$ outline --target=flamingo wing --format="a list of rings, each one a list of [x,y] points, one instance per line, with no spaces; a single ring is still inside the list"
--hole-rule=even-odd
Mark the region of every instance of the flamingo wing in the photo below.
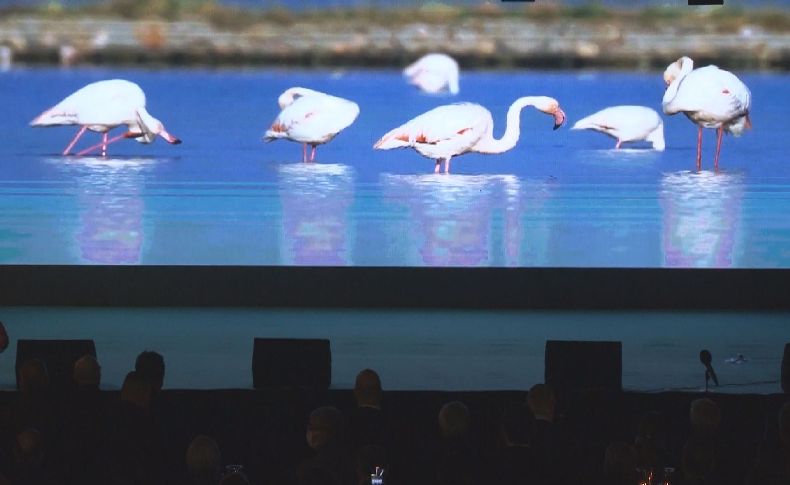
[[[711,65],[694,70],[683,79],[674,98],[670,100],[665,100],[666,112],[697,112],[700,123],[714,125],[747,115],[751,105],[751,93],[742,81],[730,72]]]
[[[145,106],[146,102],[144,93],[137,84],[121,79],[114,79],[92,83],[87,85],[70,95],[35,119],[31,124],[35,126],[67,124],[95,125],[112,126],[136,122],[136,109]]]
[[[658,113],[647,107],[626,105],[606,108],[584,118],[575,123],[573,129],[590,129],[608,134],[624,141],[641,140],[656,129],[662,122]]]
[[[441,106],[427,112],[392,130],[383,136],[373,147],[379,149],[385,149],[421,145],[436,145],[443,142],[463,139],[469,141],[467,148],[473,146],[475,142],[481,138],[490,122],[491,116],[488,110],[479,105],[470,103],[461,103]]]

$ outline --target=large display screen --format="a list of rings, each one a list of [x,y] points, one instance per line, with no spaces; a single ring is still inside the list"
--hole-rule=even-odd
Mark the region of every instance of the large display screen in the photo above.
[[[790,167],[787,154],[790,28],[790,7],[782,2],[727,2],[723,7],[691,7],[675,2],[430,2],[349,0],[329,2],[66,2],[32,6],[0,1],[0,127],[0,264],[131,265],[265,265],[449,267],[786,268],[790,266]],[[114,79],[129,80],[144,91],[144,107],[132,86]],[[642,110],[619,109],[589,116],[614,106],[642,106]],[[428,53],[442,53],[421,64],[414,64]],[[701,161],[696,160],[701,125]],[[110,142],[102,155],[103,132]]]

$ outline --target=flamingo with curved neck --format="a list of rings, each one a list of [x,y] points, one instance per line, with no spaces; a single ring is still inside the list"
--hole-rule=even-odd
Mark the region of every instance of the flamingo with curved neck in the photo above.
[[[129,138],[134,139],[141,143],[152,143],[158,135],[171,144],[180,144],[181,140],[166,131],[162,123],[147,112],[145,94],[137,84],[123,79],[112,79],[91,83],[81,88],[35,118],[29,125],[36,127],[71,125],[80,125],[80,130],[63,151],[63,155],[69,155],[77,142],[87,130],[102,133],[102,142],[77,152],[78,156],[84,155],[101,148],[101,155],[106,157],[108,144]],[[127,131],[109,139],[108,132],[114,128],[123,125],[128,127]]]
[[[698,126],[696,165],[697,170],[701,170],[702,128],[717,128],[717,143],[713,167],[718,170],[722,136],[725,131],[739,137],[745,129],[751,127],[749,116],[751,104],[751,93],[744,83],[731,72],[720,69],[713,65],[695,69],[693,60],[684,56],[668,66],[664,73],[664,80],[667,86],[662,103],[664,113],[670,115],[682,113]]]
[[[520,136],[520,112],[524,107],[531,106],[542,112],[554,116],[554,130],[563,124],[566,117],[557,100],[546,96],[526,96],[518,99],[512,103],[507,112],[505,133],[497,140],[493,135],[493,119],[491,113],[481,105],[470,103],[463,103],[440,106],[420,115],[386,134],[374,145],[374,149],[414,148],[420,154],[435,161],[435,172],[440,172],[443,163],[445,173],[449,173],[451,157],[472,152],[486,154],[493,154],[506,152],[515,146]]]

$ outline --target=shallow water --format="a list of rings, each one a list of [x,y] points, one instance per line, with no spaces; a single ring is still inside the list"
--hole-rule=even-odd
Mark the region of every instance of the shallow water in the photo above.
[[[694,172],[696,128],[683,116],[665,117],[667,151],[655,152],[638,145],[617,151],[605,135],[567,130],[574,121],[610,104],[641,104],[659,110],[664,87],[660,73],[530,72],[464,72],[457,98],[417,94],[395,71],[177,70],[32,69],[0,73],[0,103],[7,108],[0,124],[4,134],[0,150],[0,264],[172,264],[665,267],[790,267],[790,166],[783,142],[788,131],[789,75],[738,73],[753,91],[752,129],[740,138],[725,137],[719,174],[711,172],[715,132],[705,132],[702,172]],[[504,131],[504,112],[518,96],[539,94],[557,97],[569,118],[566,127],[552,132],[552,119],[528,107],[522,115],[522,136],[516,148],[499,156],[470,154],[454,158],[451,176],[432,175],[433,163],[410,150],[374,151],[371,146],[384,132],[437,105],[457,101],[478,101],[493,112],[497,137]],[[31,129],[31,118],[88,82],[117,77],[133,80],[146,90],[149,111],[185,143],[174,147],[160,141],[144,146],[128,140],[110,146],[109,157],[59,157],[77,128]],[[356,100],[362,111],[355,124],[319,150],[316,164],[301,164],[301,146],[288,142],[262,143],[261,136],[278,112],[276,96],[286,88],[297,84]],[[98,142],[98,135],[86,134],[83,146]]]

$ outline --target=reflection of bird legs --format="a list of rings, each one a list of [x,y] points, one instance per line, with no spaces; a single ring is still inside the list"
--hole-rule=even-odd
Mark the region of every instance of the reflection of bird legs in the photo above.
[[[77,134],[63,151],[62,155],[68,155],[71,150],[79,139],[85,132],[87,130],[87,126],[82,126],[80,130],[79,130]]]
[[[702,150],[701,152],[702,138],[703,130],[702,126],[699,126],[698,129],[697,152],[696,161],[696,165],[697,171],[701,171],[701,158]]]
[[[723,131],[723,126],[719,126],[717,130],[717,143],[714,161],[714,170],[718,172],[718,165],[721,145],[722,141]]]
[[[140,133],[135,133],[128,131],[107,140],[107,133],[104,134],[102,142],[89,147],[81,151],[76,154],[78,156],[82,156],[87,154],[97,149],[102,148],[102,156],[106,156],[106,148],[108,145],[127,138],[136,138],[143,135]]]
[[[440,173],[441,171],[442,163],[444,163],[444,173],[449,173],[451,156],[446,158],[440,158],[435,161],[435,164],[434,173]]]

